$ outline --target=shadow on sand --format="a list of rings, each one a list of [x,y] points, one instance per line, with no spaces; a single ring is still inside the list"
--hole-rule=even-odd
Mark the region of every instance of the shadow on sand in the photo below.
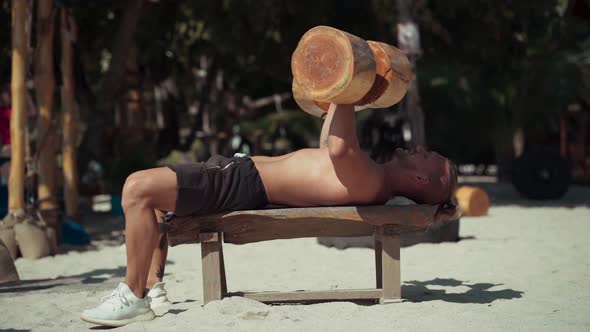
[[[451,278],[446,279],[436,278],[436,279],[425,281],[406,281],[402,286],[402,293],[405,301],[415,302],[419,302],[439,300],[454,303],[464,303],[487,304],[491,303],[497,300],[508,300],[522,297],[523,292],[510,289],[490,290],[492,288],[503,284],[482,283],[468,284],[462,281]],[[466,292],[447,293],[453,287],[470,288]],[[446,287],[446,289],[433,289],[432,286]]]
[[[3,283],[0,284],[0,294],[5,293],[17,293],[21,292],[45,290],[62,286],[81,285],[98,284],[115,279],[124,277],[126,270],[125,265],[110,269],[98,269],[77,275],[69,276],[64,276],[52,279],[39,279],[25,280]],[[173,265],[174,261],[167,261],[166,265]]]

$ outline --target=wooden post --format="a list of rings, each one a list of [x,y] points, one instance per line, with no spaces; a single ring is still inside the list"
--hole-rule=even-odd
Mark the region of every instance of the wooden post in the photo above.
[[[381,290],[382,286],[382,239],[383,227],[375,227],[374,238],[374,251],[375,257],[376,279],[376,288]]]
[[[418,26],[414,21],[411,13],[411,9],[413,0],[397,0],[397,4],[399,15],[399,22],[397,26],[398,32],[398,47],[407,54],[411,64],[414,73],[416,73],[416,58],[421,52]],[[411,81],[406,94],[405,100],[402,104],[408,117],[410,124],[412,138],[410,143],[414,146],[419,145],[426,146],[426,140],[424,126],[424,116],[421,108],[418,90],[417,75],[415,75]]]
[[[141,142],[143,138],[143,134],[145,127],[145,117],[144,110],[142,106],[141,76],[138,59],[139,55],[139,49],[134,41],[129,47],[125,63],[125,92],[122,96],[120,103],[121,114],[120,115],[122,125],[120,129],[124,132],[124,134],[131,142],[136,143]]]
[[[63,133],[62,151],[63,159],[64,192],[66,216],[71,217],[77,216],[78,208],[78,172],[76,160],[77,141],[78,131],[78,114],[75,99],[75,84],[73,74],[73,50],[72,43],[76,41],[77,29],[74,18],[65,8],[62,8],[60,17],[61,27],[61,66],[62,78],[61,97],[63,109],[63,117],[62,121]]]
[[[204,300],[204,304],[217,300],[221,300],[224,294],[223,290],[222,271],[225,271],[222,267],[221,248],[221,233],[201,233],[200,236],[202,260],[203,296]]]
[[[380,301],[381,304],[394,303],[401,302],[401,284],[400,261],[400,238],[399,234],[389,234],[389,232],[385,232],[382,236],[382,282],[383,290],[382,297]]]
[[[58,207],[55,196],[57,172],[55,138],[56,129],[53,123],[53,110],[55,86],[53,52],[54,20],[55,16],[53,10],[54,4],[52,0],[38,2],[37,25],[37,49],[35,53],[35,88],[39,113],[37,125],[38,132],[37,149],[38,159],[35,167],[38,171],[38,197],[40,210],[53,211]],[[53,212],[43,217],[49,225],[57,229],[57,219]]]
[[[220,263],[220,268],[221,286],[222,298],[228,293],[227,289],[227,285],[225,269],[223,250],[223,233],[218,233],[219,235],[219,243]]]
[[[12,1],[12,67],[11,88],[12,110],[10,127],[11,137],[11,164],[9,182],[9,212],[16,212],[24,209],[25,152],[26,110],[27,110],[25,79],[25,74],[27,59],[27,31],[26,26],[29,1]]]

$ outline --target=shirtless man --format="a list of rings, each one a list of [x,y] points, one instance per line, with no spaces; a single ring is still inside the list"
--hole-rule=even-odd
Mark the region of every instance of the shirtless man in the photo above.
[[[175,164],[165,167],[136,172],[128,177],[124,187],[122,204],[125,212],[127,265],[125,280],[98,308],[84,311],[81,318],[86,321],[100,325],[119,326],[134,322],[154,319],[155,315],[149,305],[167,301],[162,281],[167,251],[166,234],[160,235],[158,224],[163,211],[172,211],[178,215],[261,208],[268,204],[304,207],[319,206],[381,204],[394,196],[404,196],[421,203],[437,204],[451,201],[457,182],[456,168],[451,162],[435,152],[429,152],[419,147],[411,151],[397,149],[392,160],[384,164],[378,164],[366,157],[359,147],[356,133],[354,107],[349,105],[331,105],[322,128],[319,148],[302,150],[276,157],[259,156],[226,158],[214,156],[205,163]],[[146,287],[151,289],[146,295]]]

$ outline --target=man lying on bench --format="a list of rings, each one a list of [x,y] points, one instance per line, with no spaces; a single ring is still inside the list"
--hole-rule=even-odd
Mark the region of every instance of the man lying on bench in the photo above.
[[[162,281],[167,252],[167,234],[160,234],[158,226],[164,211],[173,211],[175,215],[209,214],[226,211],[259,209],[269,204],[299,207],[382,204],[394,196],[405,196],[419,203],[436,204],[450,201],[457,185],[457,172],[454,164],[439,154],[427,151],[420,147],[410,151],[397,149],[392,160],[383,164],[378,164],[366,157],[359,147],[356,133],[354,107],[349,105],[331,105],[322,129],[319,148],[301,150],[281,156],[273,157],[256,156],[227,158],[215,156],[203,163],[174,164],[169,166],[136,172],[128,177],[124,186],[122,204],[125,212],[127,267],[125,279],[98,308],[84,311],[80,317],[87,322],[103,325],[119,326],[134,322],[155,319],[155,314],[149,307],[168,302]]]

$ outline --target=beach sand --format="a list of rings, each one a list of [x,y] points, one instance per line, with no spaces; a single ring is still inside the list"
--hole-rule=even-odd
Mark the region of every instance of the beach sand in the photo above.
[[[170,249],[165,280],[172,306],[155,310],[159,317],[150,322],[136,323],[115,330],[120,331],[457,331],[483,331],[498,330],[521,331],[590,331],[590,187],[574,186],[563,200],[552,202],[535,202],[523,200],[507,184],[484,184],[491,196],[493,205],[487,217],[461,219],[460,230],[461,241],[436,244],[420,244],[401,249],[402,304],[376,305],[335,302],[312,304],[267,305],[236,296],[202,306],[200,251],[199,245],[181,245]],[[84,221],[94,238],[93,247],[78,251],[73,247],[63,249],[61,254],[34,261],[20,258],[15,262],[23,284],[17,286],[0,286],[0,330],[78,331],[98,328],[79,319],[80,311],[98,305],[101,296],[106,295],[124,278],[125,268],[122,220],[104,215],[96,215]],[[369,288],[375,286],[373,250],[365,248],[336,249],[320,245],[315,238],[271,241],[245,245],[224,245],[229,291]]]

